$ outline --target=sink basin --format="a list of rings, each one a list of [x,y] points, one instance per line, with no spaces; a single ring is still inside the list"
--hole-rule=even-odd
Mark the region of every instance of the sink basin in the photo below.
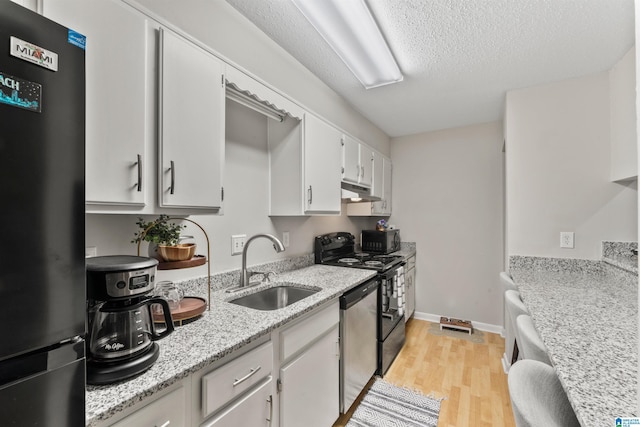
[[[254,309],[266,311],[280,309],[299,301],[318,292],[320,289],[310,289],[285,284],[269,288],[244,296],[228,301],[235,304]]]

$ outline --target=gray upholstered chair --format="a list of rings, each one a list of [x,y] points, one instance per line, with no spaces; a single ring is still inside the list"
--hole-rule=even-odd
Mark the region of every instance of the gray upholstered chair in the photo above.
[[[505,372],[507,372],[511,363],[515,341],[515,324],[510,319],[507,309],[505,296],[504,292],[508,290],[518,290],[510,275],[505,272],[500,272],[499,278],[502,289],[503,301],[503,319],[505,343],[505,351],[503,355],[503,365]]]
[[[521,299],[519,291],[511,290],[507,290],[505,293],[505,303],[509,316],[509,320],[514,331],[515,340],[511,360],[512,365],[518,358],[520,346],[520,340],[519,333],[516,327],[516,320],[519,315],[526,314],[528,315],[529,313]]]
[[[535,328],[531,316],[527,315],[519,315],[516,320],[516,328],[520,338],[519,345],[524,359],[530,359],[539,361],[547,364],[552,365],[547,353],[547,350],[543,342]]]
[[[555,372],[554,368],[544,363],[534,360],[522,360],[512,366],[508,375],[508,385],[512,408],[517,427],[580,427],[579,423],[563,388]]]

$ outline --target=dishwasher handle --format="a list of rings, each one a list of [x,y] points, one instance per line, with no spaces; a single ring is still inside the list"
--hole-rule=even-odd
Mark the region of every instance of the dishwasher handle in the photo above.
[[[340,309],[345,310],[351,307],[356,304],[369,295],[378,290],[379,286],[379,279],[376,278],[358,286],[350,290],[343,294],[340,298]]]

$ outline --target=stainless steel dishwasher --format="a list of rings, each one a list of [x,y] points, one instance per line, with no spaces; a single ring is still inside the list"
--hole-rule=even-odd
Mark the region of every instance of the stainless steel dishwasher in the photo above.
[[[375,278],[346,292],[340,299],[340,346],[341,350],[340,369],[340,413],[346,413],[375,372],[377,368],[377,323],[378,303],[377,292],[379,285],[379,279]]]

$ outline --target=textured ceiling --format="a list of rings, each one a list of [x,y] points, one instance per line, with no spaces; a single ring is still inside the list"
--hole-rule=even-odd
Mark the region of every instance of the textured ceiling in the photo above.
[[[366,91],[290,0],[226,0],[235,8],[390,136],[399,136],[502,119],[505,91],[609,70],[634,44],[634,0],[367,0],[368,4],[392,50],[404,75],[403,82]]]

